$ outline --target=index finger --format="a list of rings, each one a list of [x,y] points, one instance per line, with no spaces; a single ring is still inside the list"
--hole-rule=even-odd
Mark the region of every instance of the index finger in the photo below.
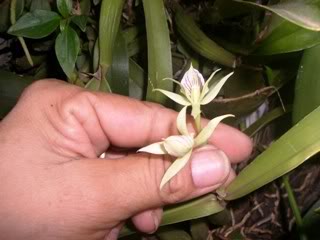
[[[141,147],[159,141],[171,135],[178,135],[176,124],[177,112],[163,107],[157,104],[138,101],[130,98],[117,95],[109,94],[96,93],[91,99],[102,128],[107,137],[108,141],[114,146],[130,148],[135,147]],[[238,130],[224,124],[219,124],[209,140],[209,143],[214,145],[225,152],[232,162],[238,162],[248,157],[252,149],[252,144],[250,139]]]

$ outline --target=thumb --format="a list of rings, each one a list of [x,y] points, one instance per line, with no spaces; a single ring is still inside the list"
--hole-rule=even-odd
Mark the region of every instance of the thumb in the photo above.
[[[165,205],[184,201],[212,191],[224,183],[227,179],[231,170],[230,163],[227,157],[222,151],[210,146],[195,150],[188,164],[160,190],[160,182],[166,170],[172,162],[172,159],[146,154],[132,154],[120,159],[94,160],[87,160],[73,161],[74,165],[72,169],[87,183],[81,187],[87,186],[89,191],[95,191],[91,195],[98,196],[97,202],[103,203],[104,208],[107,212],[106,206],[112,206],[112,209],[117,216],[120,212],[124,219],[145,210],[161,207]]]

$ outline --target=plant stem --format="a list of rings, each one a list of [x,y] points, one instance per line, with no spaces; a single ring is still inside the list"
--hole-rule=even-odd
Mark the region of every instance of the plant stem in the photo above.
[[[24,37],[18,37],[18,39],[21,45],[29,63],[33,68],[34,64],[28,49],[26,44],[23,38]],[[16,0],[11,0],[10,9],[10,20],[12,25],[14,25],[16,22]]]
[[[200,133],[201,129],[201,115],[200,114],[195,118],[195,122],[196,128],[197,133]]]
[[[295,198],[294,193],[290,184],[289,179],[289,175],[287,174],[282,177],[282,178],[284,185],[288,195],[288,200],[294,216],[296,221],[297,228],[300,236],[300,239],[303,240],[307,239],[307,238],[303,231],[303,222],[300,211]]]

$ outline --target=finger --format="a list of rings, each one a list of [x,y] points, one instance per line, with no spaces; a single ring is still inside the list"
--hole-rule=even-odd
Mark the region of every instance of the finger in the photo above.
[[[85,193],[85,197],[90,197],[90,204],[84,202],[82,206],[89,206],[93,203],[100,215],[113,216],[111,217],[120,218],[113,221],[121,221],[149,209],[153,209],[161,207],[165,205],[179,202],[205,194],[212,191],[220,186],[225,182],[229,175],[231,170],[230,163],[226,156],[221,150],[204,148],[204,150],[198,150],[193,153],[188,164],[160,190],[159,186],[165,171],[171,163],[172,159],[155,156],[151,156],[147,154],[133,154],[121,159],[109,159],[103,162],[101,159],[93,160],[90,159],[86,160],[73,161],[65,164],[66,171],[72,178],[72,189],[80,189]]]
[[[139,231],[150,234],[155,232],[158,228],[162,218],[163,210],[162,208],[157,208],[155,209],[147,210],[137,214],[136,215],[132,217],[132,221],[135,226]]]
[[[177,114],[176,112],[165,108],[159,105],[139,101],[117,95],[98,93],[84,92],[82,91],[65,101],[60,107],[65,109],[58,111],[67,115],[70,114],[80,122],[85,131],[88,135],[98,154],[101,154],[110,144],[119,147],[128,148],[141,147],[160,140],[171,135],[177,135],[176,120]],[[224,124],[220,124],[208,142],[213,144],[225,152],[232,162],[237,162],[248,157],[251,151],[252,144],[249,138],[239,131]],[[65,115],[63,119],[69,119]]]
[[[120,224],[119,224],[115,227],[110,230],[105,237],[104,240],[117,240],[119,236],[120,231],[122,228],[124,224],[122,221]]]

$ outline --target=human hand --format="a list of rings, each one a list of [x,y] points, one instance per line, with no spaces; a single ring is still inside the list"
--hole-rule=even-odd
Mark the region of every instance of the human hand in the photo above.
[[[0,124],[0,187],[1,191],[0,202],[0,238],[11,239],[116,239],[125,220],[130,218],[139,230],[146,232],[155,232],[161,219],[162,206],[187,200],[207,193],[232,180],[234,174],[230,167],[230,163],[235,163],[247,158],[251,151],[251,140],[238,131],[221,123],[216,129],[207,146],[194,152],[188,165],[160,191],[159,186],[162,177],[171,162],[169,158],[140,153],[114,154],[106,153],[106,159],[98,158],[102,153],[115,147],[123,149],[136,149],[177,133],[175,124],[177,113],[156,104],[141,102],[129,98],[111,94],[95,93],[58,81],[47,80],[35,83],[24,92],[17,105]]]

